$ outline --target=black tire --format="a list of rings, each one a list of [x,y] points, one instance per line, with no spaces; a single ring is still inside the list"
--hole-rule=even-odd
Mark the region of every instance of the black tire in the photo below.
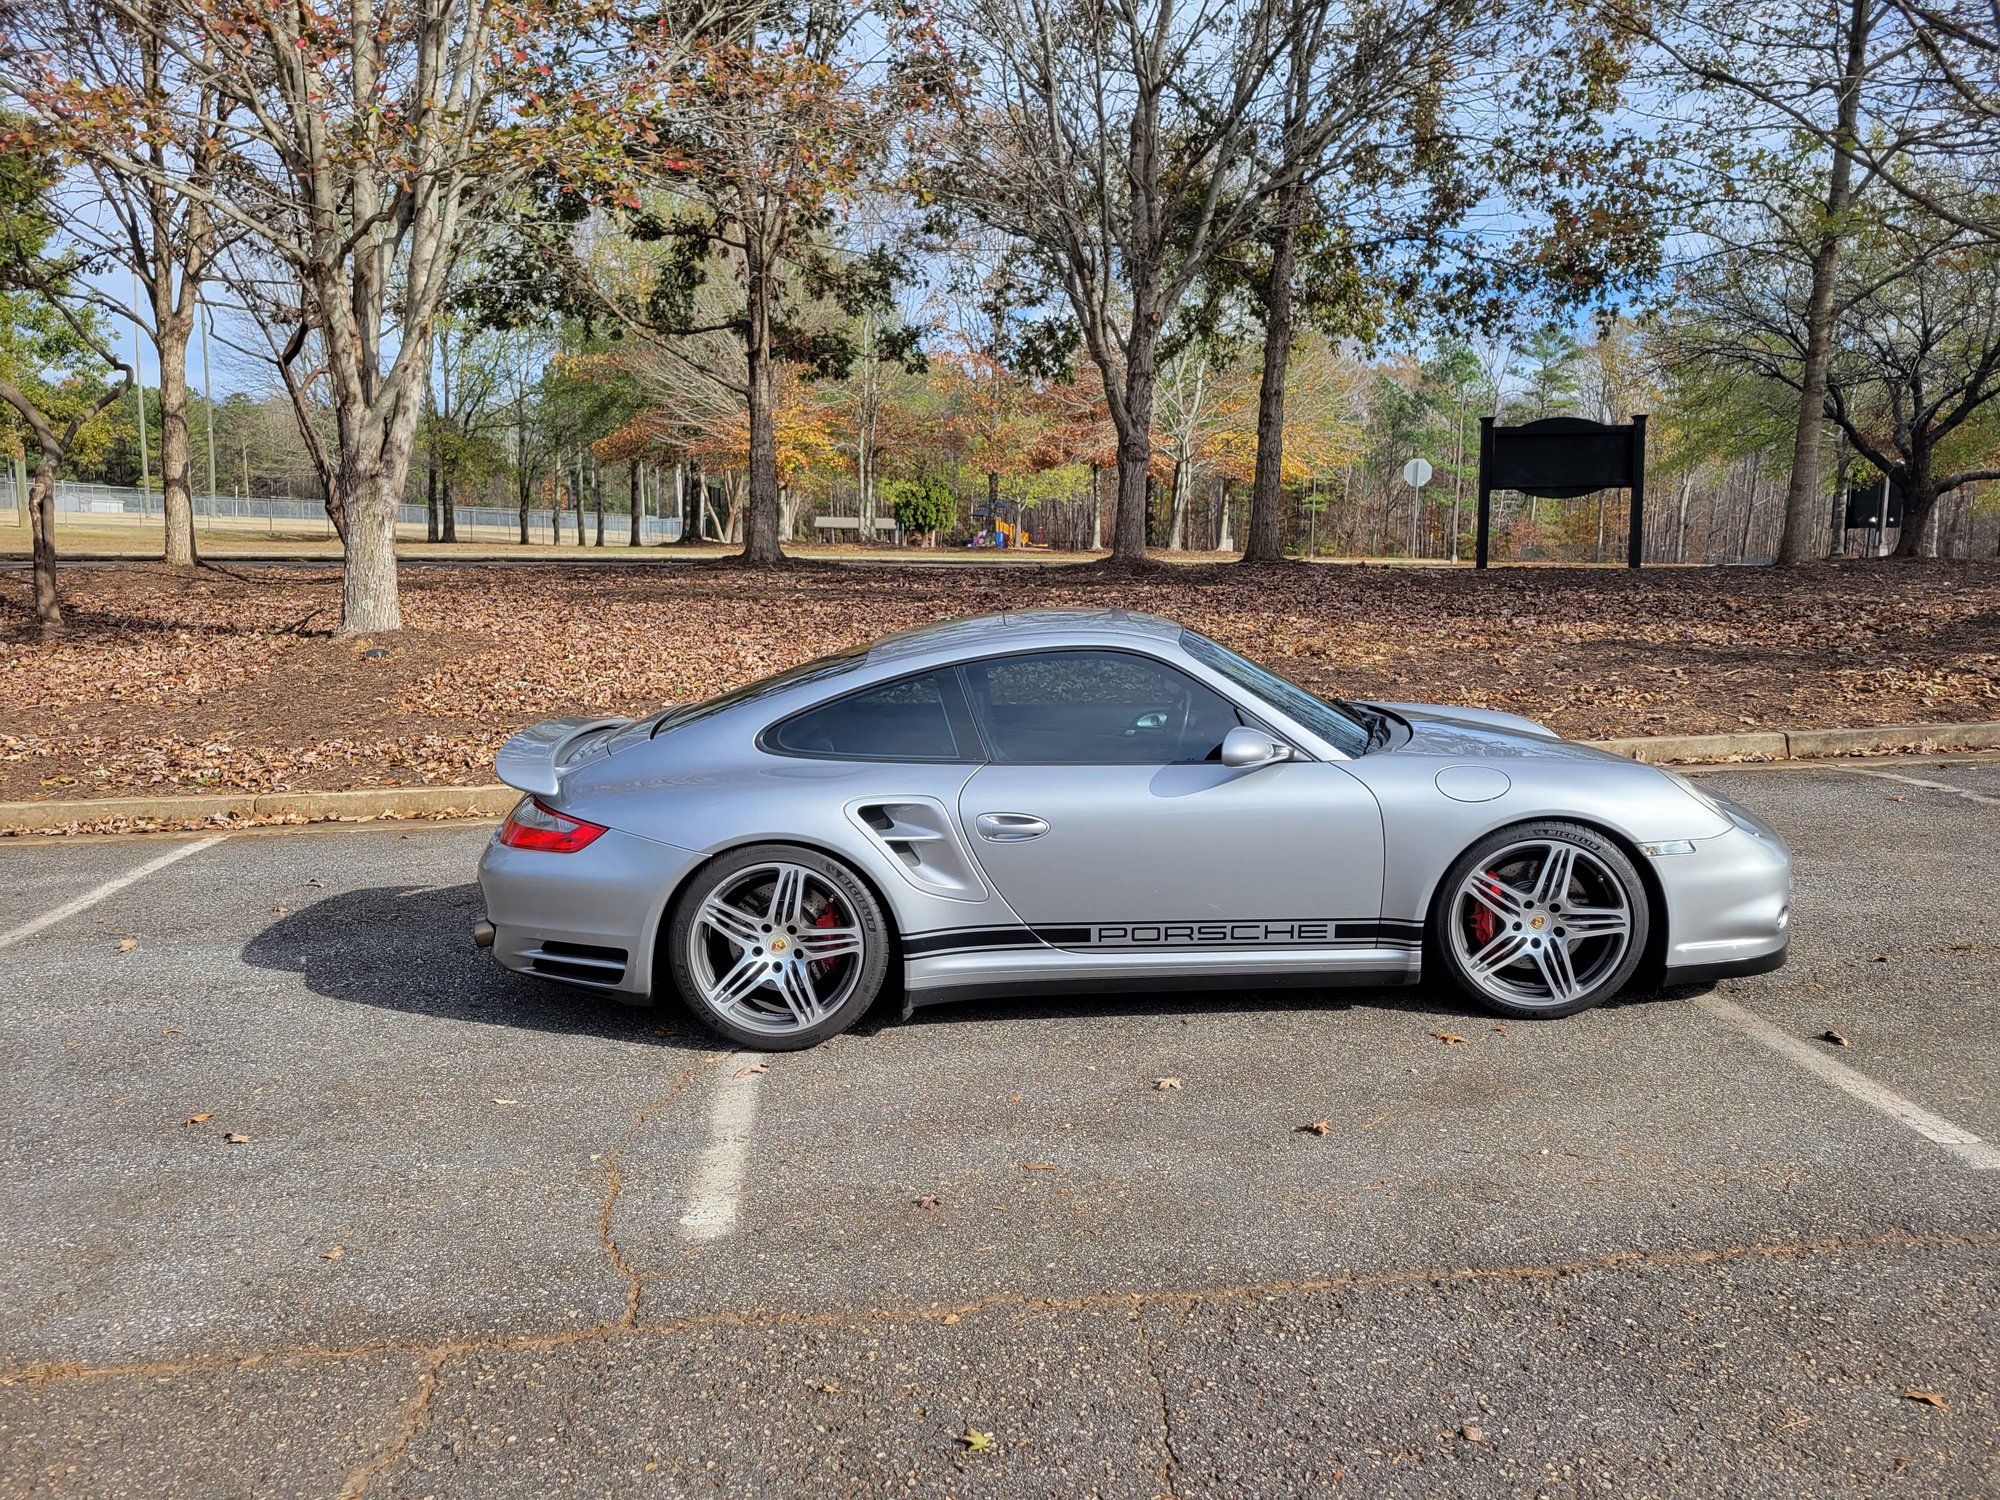
[[[872,890],[844,862],[816,851],[792,845],[766,844],[735,849],[714,859],[691,879],[674,906],[666,939],[666,967],[684,1004],[695,1019],[736,1046],[769,1052],[809,1048],[849,1028],[867,1012],[879,994],[890,968],[892,937],[890,926]],[[788,866],[805,870],[824,891],[830,913],[842,905],[861,937],[861,953],[828,960],[828,964],[853,962],[853,972],[841,974],[826,1015],[813,1023],[779,1030],[780,1018],[773,1016],[771,1028],[745,1024],[708,998],[697,964],[707,963],[713,976],[714,963],[696,955],[697,917],[711,896],[741,885],[754,893],[755,873],[763,866]],[[746,998],[757,1003],[744,1009],[773,1009],[783,1004],[772,981]],[[713,945],[719,938],[712,929],[702,931],[701,941]]]
[[[1443,975],[1459,994],[1496,1013],[1513,1018],[1548,1019],[1573,1015],[1613,998],[1630,983],[1644,960],[1650,929],[1650,905],[1645,884],[1630,858],[1616,843],[1591,828],[1565,821],[1548,819],[1497,830],[1467,850],[1447,871],[1432,902],[1426,928],[1425,968]],[[1495,927],[1520,929],[1522,943],[1533,942],[1535,951],[1524,951],[1511,967],[1484,982],[1475,975],[1466,950],[1483,937],[1468,924],[1479,916],[1462,895],[1465,885],[1477,872],[1508,868],[1509,851],[1536,844],[1568,846],[1589,857],[1577,863],[1577,880],[1598,888],[1590,900],[1571,902],[1569,893],[1589,887],[1567,884],[1561,898],[1546,910],[1527,898],[1521,922],[1487,918]],[[1623,900],[1627,923],[1622,951],[1611,948],[1612,937],[1565,940],[1563,962],[1579,992],[1557,999],[1538,955],[1543,944],[1557,941],[1549,935],[1563,932],[1561,906],[1567,901],[1573,910],[1595,910],[1616,900]],[[1545,1002],[1535,1003],[1523,993],[1537,982],[1553,996]],[[1589,964],[1580,973],[1571,955],[1575,947],[1585,949]],[[1525,897],[1508,882],[1509,897]]]

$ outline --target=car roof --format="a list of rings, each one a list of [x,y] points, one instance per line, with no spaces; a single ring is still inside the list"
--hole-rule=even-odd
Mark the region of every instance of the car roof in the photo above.
[[[1160,617],[1116,608],[1100,609],[1040,609],[989,614],[919,626],[881,638],[868,649],[867,658],[872,664],[953,651],[974,655],[1041,646],[1080,646],[1130,644],[1136,639],[1173,642],[1180,638],[1182,626]]]

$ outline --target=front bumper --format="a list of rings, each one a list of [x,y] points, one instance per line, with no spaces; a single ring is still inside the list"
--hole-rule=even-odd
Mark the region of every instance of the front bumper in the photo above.
[[[475,926],[475,940],[510,970],[637,998],[652,992],[652,959],[667,898],[704,857],[696,852],[612,829],[578,851],[563,854],[517,849],[489,840],[477,870],[486,908],[486,922]]]
[[[1722,835],[1693,841],[1693,853],[1653,855],[1648,861],[1662,888],[1667,926],[1664,960],[1666,983],[1692,983],[1774,970],[1784,963],[1789,940],[1792,866],[1788,850],[1775,831],[1747,811],[1730,804],[1724,807],[1734,826]]]

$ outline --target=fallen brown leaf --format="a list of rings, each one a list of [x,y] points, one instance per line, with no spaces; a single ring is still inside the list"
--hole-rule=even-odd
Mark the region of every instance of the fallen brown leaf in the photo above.
[[[183,1125],[190,1126],[204,1123],[213,1117],[213,1112],[203,1112],[188,1116]]]
[[[1466,1038],[1459,1034],[1447,1031],[1433,1031],[1432,1036],[1447,1046],[1466,1043]]]
[[[1309,1133],[1322,1138],[1331,1132],[1330,1118],[1323,1118],[1312,1122],[1294,1127],[1294,1133]]]
[[[336,1244],[325,1253],[323,1259],[330,1261],[336,1261],[344,1257],[344,1248]]]
[[[1463,1425],[1460,1430],[1461,1436],[1467,1441],[1476,1443],[1484,1440],[1484,1434],[1482,1429],[1476,1425],[1468,1423]]]
[[[1055,1169],[1055,1164],[1044,1162],[1028,1162],[1021,1164],[1022,1169],[1028,1171],[1046,1171]]]
[[[127,938],[120,941],[116,946],[118,952],[128,952],[134,950],[139,945],[137,939]]]
[[[227,1144],[245,1144],[250,1143],[251,1139],[247,1134],[230,1132],[224,1137]]]
[[[1181,1090],[1183,1081],[1177,1077],[1160,1077],[1155,1079],[1153,1084],[1155,1091]]]
[[[759,1062],[744,1066],[733,1073],[731,1078],[738,1079],[769,1072],[769,1064]]]
[[[934,1194],[926,1194],[915,1200],[915,1206],[928,1210],[936,1209],[940,1206],[941,1200],[939,1196]]]
[[[1844,1048],[1849,1046],[1849,1041],[1844,1035],[1832,1029],[1828,1029],[1820,1034],[1819,1039],[1827,1042],[1835,1046]]]
[[[1905,1399],[1927,1404],[1939,1409],[1948,1409],[1948,1403],[1942,1395],[1934,1392],[1919,1390],[1905,1390],[1904,1395]]]

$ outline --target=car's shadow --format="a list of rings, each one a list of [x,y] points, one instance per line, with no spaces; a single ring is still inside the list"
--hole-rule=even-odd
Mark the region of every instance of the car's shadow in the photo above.
[[[589,991],[512,973],[473,945],[471,927],[484,908],[476,883],[445,887],[375,886],[331,894],[310,906],[284,914],[244,946],[243,961],[260,968],[298,974],[313,993],[338,1000],[411,1014],[563,1034],[589,1035],[630,1044],[708,1050],[724,1045],[691,1024],[678,1007],[631,1006]]]
[[[328,998],[411,1014],[556,1033],[594,1036],[629,1044],[707,1050],[729,1045],[695,1024],[678,1004],[632,1006],[592,992],[510,972],[472,944],[471,927],[484,908],[476,883],[443,887],[383,886],[336,892],[305,908],[283,914],[244,946],[242,958],[255,967],[301,975],[308,990]],[[1362,1008],[1399,1010],[1444,1022],[1491,1019],[1437,984],[1391,988],[1230,988],[1115,994],[1090,992],[949,1002],[919,1009],[903,1023],[899,996],[886,994],[856,1029],[865,1035],[896,1024],[928,1026],[978,1021],[1035,1022],[1079,1017],[1208,1016],[1276,1010],[1326,1014]],[[1636,994],[1611,1003],[1624,1007],[1687,992]]]

